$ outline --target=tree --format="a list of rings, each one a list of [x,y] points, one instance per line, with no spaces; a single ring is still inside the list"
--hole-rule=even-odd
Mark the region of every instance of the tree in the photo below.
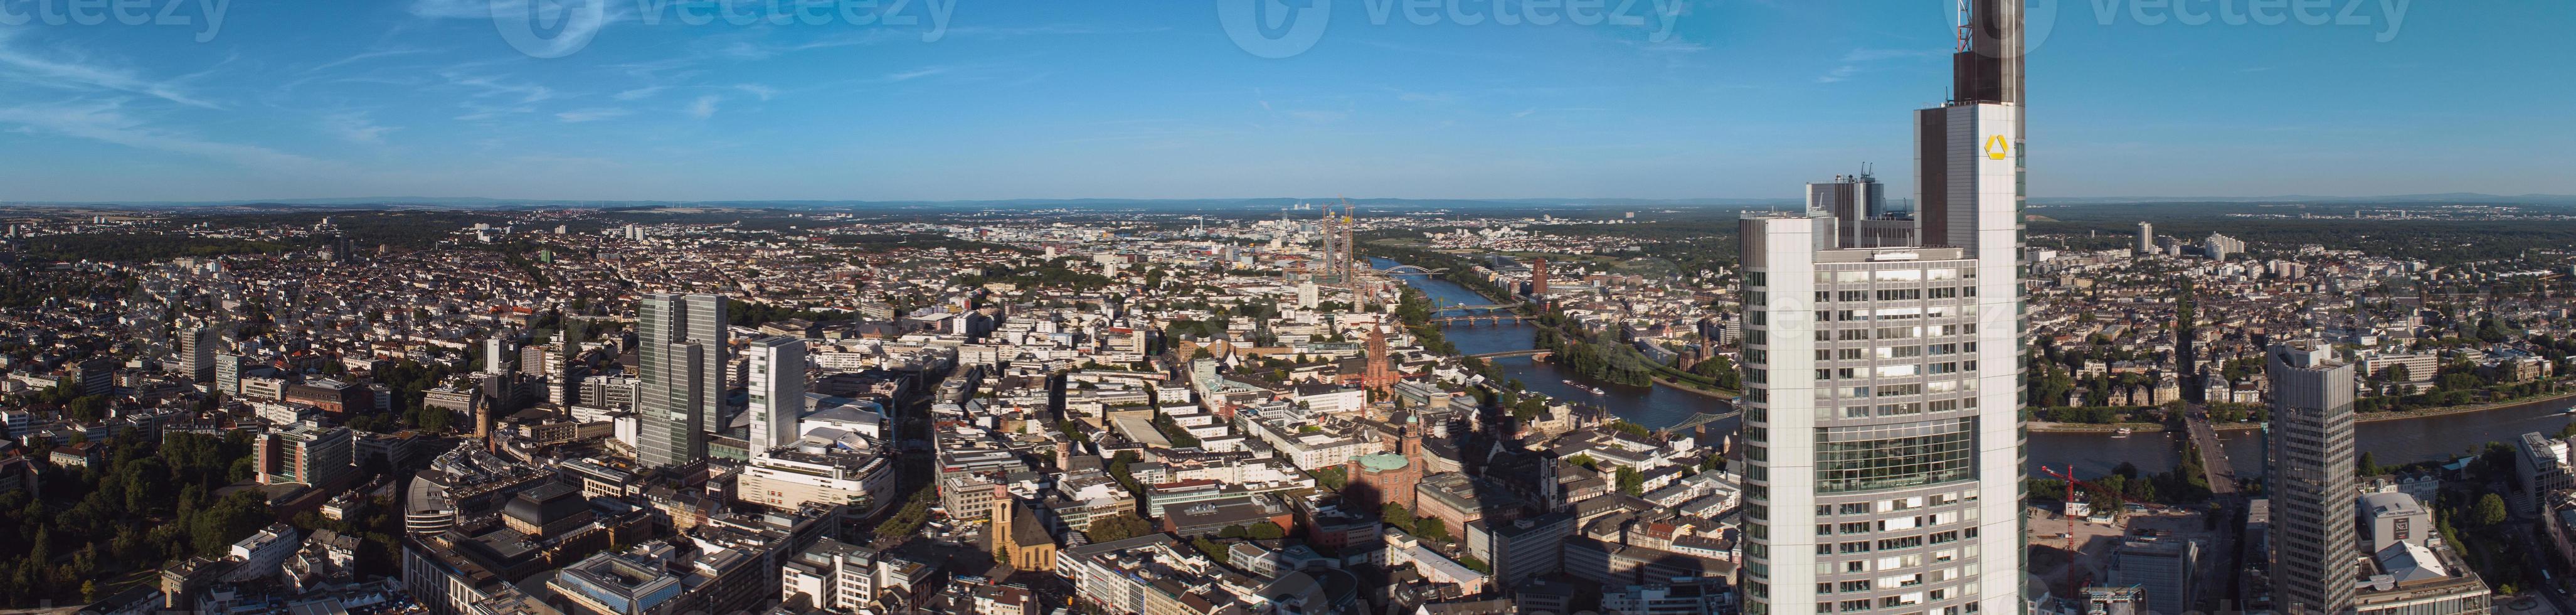
[[[1258,524],[1252,525],[1247,528],[1246,537],[1256,540],[1272,540],[1283,538],[1286,534],[1285,529],[1273,522],[1265,521]]]
[[[1418,537],[1429,540],[1444,541],[1450,540],[1450,534],[1445,522],[1435,517],[1424,517],[1416,520],[1414,524],[1414,534]]]
[[[2473,521],[2482,526],[2491,526],[2503,522],[2508,519],[2509,515],[2505,502],[2500,496],[2494,493],[2487,493],[2478,500],[2472,512]]]
[[[1121,540],[1151,533],[1152,529],[1145,520],[1132,515],[1116,514],[1093,520],[1085,533],[1094,543]]]
[[[1618,469],[1616,476],[1616,488],[1623,494],[1634,496],[1643,495],[1643,476],[1633,468],[1624,466]]]
[[[1230,553],[1222,546],[1204,537],[1198,537],[1191,540],[1193,547],[1212,560],[1219,564],[1229,564]]]
[[[1411,512],[1400,504],[1388,503],[1382,506],[1380,513],[1381,520],[1388,525],[1398,527],[1410,527],[1414,525],[1415,520]]]
[[[1691,366],[1690,373],[1711,379],[1719,388],[1741,389],[1741,377],[1729,359],[1723,356],[1717,356]]]

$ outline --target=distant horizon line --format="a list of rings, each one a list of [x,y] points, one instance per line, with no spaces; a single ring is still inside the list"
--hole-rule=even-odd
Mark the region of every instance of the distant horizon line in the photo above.
[[[623,199],[389,196],[189,200],[0,200],[0,207],[73,207],[96,206],[145,207],[288,205],[322,206],[333,205],[416,205],[427,206],[469,204],[492,206],[576,204],[697,205],[795,204],[966,205],[991,204],[1208,203],[1256,205],[1324,204],[1346,199],[1358,203],[1405,203],[1510,204],[1583,206],[1652,205],[1689,206],[1766,205],[1802,203],[1799,197],[1693,197],[1671,198],[1610,197],[1296,197],[1269,196],[1239,197],[1035,197],[974,199],[753,198],[707,199]],[[2081,196],[2031,197],[2032,204],[2206,203],[2426,203],[2467,200],[2500,201],[2531,200],[2546,204],[2576,204],[2576,194],[2530,194],[2512,195],[2456,192],[2346,196],[2318,195],[2204,196]]]

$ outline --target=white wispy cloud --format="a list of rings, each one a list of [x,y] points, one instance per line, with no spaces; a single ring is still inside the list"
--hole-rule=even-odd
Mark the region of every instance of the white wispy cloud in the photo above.
[[[452,119],[460,121],[477,121],[493,119],[510,115],[533,113],[537,110],[533,105],[485,105],[469,101],[458,104],[468,112]]]
[[[619,101],[631,101],[649,97],[667,89],[667,87],[659,86],[650,86],[631,89],[615,93],[610,98]]]
[[[638,15],[631,3],[612,0],[587,0],[601,3],[602,18],[598,20],[574,19],[566,17],[575,3],[537,0],[413,0],[407,9],[413,16],[424,19],[492,20],[497,15],[528,15],[538,23],[559,24],[560,30],[550,33],[545,39],[557,45],[556,52],[568,52],[572,50],[561,46],[587,44],[601,30],[611,25],[636,19]]]
[[[1927,49],[1882,49],[1860,48],[1847,53],[1842,62],[1849,63],[1862,63],[1898,59],[1934,57],[1940,55],[1940,51]]]
[[[882,79],[889,82],[899,82],[937,75],[950,72],[953,68],[942,66],[931,66],[918,69],[887,74]]]
[[[360,112],[335,113],[324,118],[322,124],[325,129],[345,140],[361,143],[381,143],[383,135],[399,129],[375,124],[368,114]]]
[[[556,117],[560,120],[567,123],[577,123],[611,119],[627,115],[631,112],[624,109],[614,108],[586,108],[557,113]]]
[[[551,88],[538,84],[509,82],[497,77],[449,73],[442,76],[447,78],[450,85],[460,86],[477,90],[475,96],[513,98],[522,103],[535,103],[553,98],[555,93]]]
[[[109,143],[135,148],[209,158],[257,170],[284,172],[339,172],[347,170],[335,163],[255,145],[217,141],[155,127],[124,113],[125,98],[44,105],[28,105],[0,108],[0,123],[15,124],[29,130]]]
[[[773,98],[779,90],[762,84],[735,84],[732,88],[753,95],[762,101],[767,101]]]
[[[694,118],[703,119],[711,117],[717,110],[717,103],[721,101],[721,96],[705,95],[696,99],[685,111]]]
[[[1847,53],[1842,60],[1842,64],[1815,79],[1819,83],[1834,83],[1844,81],[1868,69],[1867,65],[1895,60],[1936,57],[1942,55],[1942,51],[1931,49],[1891,49],[1857,48]]]
[[[368,51],[356,54],[309,68],[303,71],[309,73],[379,58],[427,53],[431,53],[438,50],[423,48],[394,48]]]
[[[212,109],[222,107],[184,91],[180,84],[188,78],[160,80],[150,79],[131,70],[96,62],[73,50],[57,45],[46,46],[46,52],[23,48],[15,40],[24,29],[0,28],[0,78],[15,82],[39,86],[78,90],[104,90],[149,96],[179,104]]]
[[[1291,117],[1315,123],[1328,123],[1337,122],[1349,117],[1351,113],[1343,111],[1311,110],[1286,112]]]

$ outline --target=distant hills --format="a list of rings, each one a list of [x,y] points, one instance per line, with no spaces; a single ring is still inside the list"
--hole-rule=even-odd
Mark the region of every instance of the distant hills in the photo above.
[[[1120,199],[1110,198],[925,201],[903,200],[763,200],[695,201],[505,199],[482,197],[350,197],[336,198],[210,201],[26,202],[0,202],[0,207],[135,209],[200,209],[257,211],[400,209],[518,210],[584,208],[617,209],[702,208],[806,210],[811,211],[1037,209],[1184,211],[1277,211],[1302,203],[1318,205],[1339,202],[1338,197],[1198,199]],[[2496,195],[2473,193],[2449,193],[2358,197],[2295,195],[2246,197],[2033,197],[2033,205],[2056,206],[2199,203],[2384,205],[2490,204],[2576,206],[2576,195]],[[1800,205],[1800,198],[1622,199],[1618,198],[1508,199],[1349,199],[1363,210],[1415,212],[1451,209],[1679,209],[1788,207]]]
[[[2065,205],[2162,203],[2297,203],[2320,204],[2512,204],[2535,205],[2576,205],[2576,195],[2529,194],[2514,196],[2494,195],[2478,193],[2427,194],[2350,197],[2291,195],[2255,197],[2056,197],[2031,199],[2034,204]]]

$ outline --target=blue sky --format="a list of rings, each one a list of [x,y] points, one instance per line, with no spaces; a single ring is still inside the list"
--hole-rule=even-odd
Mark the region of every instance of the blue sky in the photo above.
[[[920,23],[682,23],[672,0],[603,0],[600,26],[514,47],[490,15],[531,0],[224,1],[220,28],[209,27],[207,0],[130,0],[147,13],[193,18],[185,25],[78,24],[73,0],[0,0],[0,45],[0,201],[179,200],[377,196],[478,196],[538,199],[959,199],[1093,197],[1794,197],[1803,183],[1877,162],[1883,179],[1910,191],[1910,112],[1944,97],[1953,5],[1947,0],[1607,0],[1642,24],[1411,23],[1390,0],[1287,0],[1263,18],[1332,9],[1312,47],[1277,59],[1246,51],[1220,22],[1220,6],[1283,1],[925,0],[881,0],[874,10]],[[2184,0],[2190,12],[2249,14],[2244,26],[2216,17],[2197,27],[2123,0],[2035,0],[2057,14],[2030,58],[2033,196],[2365,195],[2438,192],[2573,193],[2576,3],[2490,0],[2297,0],[2366,25],[2255,24],[2245,0]],[[1431,0],[1476,17],[1494,12],[1495,0]],[[767,11],[773,0],[744,0],[734,12]],[[1553,10],[1509,0],[1504,11]]]

